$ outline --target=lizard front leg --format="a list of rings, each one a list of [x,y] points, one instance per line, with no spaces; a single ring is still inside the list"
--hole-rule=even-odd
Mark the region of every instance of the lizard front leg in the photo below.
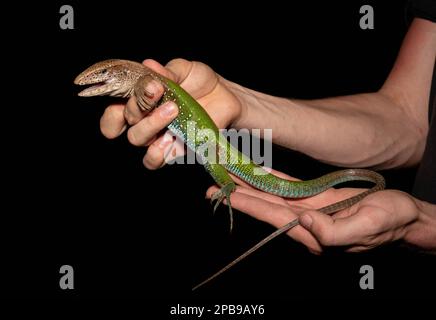
[[[159,101],[153,100],[153,94],[147,91],[147,85],[152,81],[156,79],[150,74],[145,74],[138,78],[133,89],[133,94],[136,99],[136,102],[139,108],[144,112],[149,112],[154,109],[157,105]]]

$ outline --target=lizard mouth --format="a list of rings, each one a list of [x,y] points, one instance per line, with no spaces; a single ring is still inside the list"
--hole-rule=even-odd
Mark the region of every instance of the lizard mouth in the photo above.
[[[79,96],[86,97],[102,95],[108,95],[116,88],[113,88],[113,81],[109,80],[108,80],[100,82],[96,83],[95,83],[88,87],[78,93]],[[79,84],[82,85],[88,85],[86,84]]]

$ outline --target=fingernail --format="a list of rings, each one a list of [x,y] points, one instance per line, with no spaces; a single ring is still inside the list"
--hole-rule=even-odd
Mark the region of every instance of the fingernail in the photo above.
[[[299,223],[304,227],[308,229],[310,229],[313,222],[313,220],[311,216],[307,214],[303,214],[299,219]]]
[[[157,94],[159,89],[158,86],[158,84],[153,80],[149,82],[148,82],[145,88],[145,92],[148,97],[153,98],[155,94]]]
[[[162,117],[169,118],[175,115],[177,111],[177,106],[174,102],[170,101],[162,105],[160,109],[160,113]]]

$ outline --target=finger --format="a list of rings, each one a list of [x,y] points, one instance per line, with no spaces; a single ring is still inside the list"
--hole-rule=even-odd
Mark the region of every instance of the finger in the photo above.
[[[149,147],[146,154],[143,159],[143,163],[146,168],[150,170],[153,170],[161,168],[165,163],[164,162],[164,150],[163,150],[156,145],[152,143]]]
[[[145,167],[152,170],[156,169],[161,168],[164,164],[169,163],[176,158],[184,155],[185,151],[184,144],[181,140],[177,139],[168,129],[165,134],[152,143],[148,149],[146,154],[143,159],[143,163]]]
[[[237,187],[236,191],[231,194],[231,199],[232,207],[246,213],[251,216],[257,219],[268,223],[278,228],[283,226],[297,218],[297,214],[287,206],[283,206],[279,204],[269,202],[263,199],[246,194],[242,192],[243,188]],[[317,240],[306,230],[300,226],[296,226],[287,232],[288,235],[307,246],[313,253],[320,253],[322,249]],[[212,187],[207,190],[207,197],[210,198],[213,193],[219,190],[219,188],[215,186]]]
[[[136,146],[145,146],[157,134],[170,123],[177,116],[178,112],[178,107],[173,101],[169,101],[158,107],[155,111],[150,114],[128,130],[128,138],[129,142]]]
[[[181,85],[183,84],[183,88],[188,91],[192,93],[193,92],[188,90],[193,88],[189,87],[186,87],[186,83],[184,83],[186,79],[191,73],[192,69],[194,65],[194,62],[183,59],[177,58],[178,59],[174,59],[167,63],[165,67],[168,71],[167,72],[171,74],[174,78],[175,81]]]
[[[286,198],[277,196],[260,190],[253,187],[235,175],[231,174],[231,176],[235,182],[239,185],[244,187],[246,189],[241,189],[241,191],[251,195],[259,197],[268,201],[284,205],[286,204],[293,205],[297,204],[303,206],[307,208],[317,208],[317,205],[313,206],[311,202],[306,199],[308,198]],[[284,173],[276,170],[265,167],[262,167],[273,175],[281,178],[286,180],[295,181],[299,181],[299,180]],[[247,189],[254,190],[249,192]]]
[[[124,110],[124,119],[125,117],[127,123],[132,126],[133,125],[137,124],[140,120],[142,120],[147,113],[139,108],[136,101],[136,98],[133,96],[128,99],[128,100],[126,104],[126,108]]]
[[[278,227],[286,223],[293,216],[289,214],[290,211],[282,210],[285,209],[289,210],[289,207],[286,207],[279,204],[273,203],[259,197],[244,193],[244,188],[237,186],[236,190],[231,195],[231,202],[233,207],[250,215],[258,219],[269,223]],[[215,192],[220,189],[216,186],[211,186],[206,193],[206,198],[210,198]],[[271,212],[275,214],[267,214]]]
[[[352,188],[343,188],[339,189],[331,188],[317,195],[304,198],[296,199],[287,199],[288,203],[292,205],[304,205],[313,208],[319,209],[334,203],[350,198],[355,195],[362,192],[363,190]],[[339,213],[338,212],[339,217],[347,216],[348,211]]]
[[[248,189],[245,185],[239,185],[238,183],[237,191],[244,194],[259,198],[260,199],[273,203],[277,204],[290,208],[288,201],[281,197],[273,195],[251,187],[249,185]],[[216,187],[212,186],[207,190],[206,194],[206,198],[211,198],[212,194],[216,191]]]
[[[206,105],[211,101],[205,100],[201,100],[201,98],[207,96],[212,92],[217,89],[223,90],[221,86],[218,86],[219,79],[216,73],[207,65],[197,61],[190,61],[183,59],[173,59],[166,66],[175,77],[176,82],[187,91],[202,104]],[[217,103],[220,104],[221,108],[216,109],[229,110],[226,108],[222,108],[222,101],[226,101],[228,99],[223,95],[221,101]],[[208,108],[208,112],[216,108]]]
[[[230,175],[237,185],[242,186],[239,190],[244,193],[261,198],[262,199],[275,203],[283,205],[285,205],[289,203],[289,201],[293,201],[297,202],[302,199],[288,200],[286,200],[282,197],[277,196],[273,194],[268,193],[253,187],[243,180],[235,175],[230,173]],[[285,174],[276,171],[273,173],[279,173],[282,177],[291,178]],[[302,203],[303,207],[306,204]]]
[[[160,63],[153,59],[145,59],[143,62],[143,64],[151,69],[156,72],[162,75],[175,81],[176,81],[175,75],[168,69],[161,65]]]
[[[286,200],[281,197],[268,193],[252,188],[250,188],[242,187],[238,189],[238,193],[239,192],[255,197],[262,199],[266,201],[284,206],[289,207],[289,206]]]
[[[244,212],[257,219],[268,223],[276,227],[280,227],[284,225],[293,219],[294,219],[298,216],[290,210],[289,207],[267,201],[263,199],[253,196],[241,192],[241,188],[237,188],[235,192],[232,193],[231,198],[231,203],[234,208]]]
[[[186,148],[185,144],[182,139],[181,139],[168,130],[167,133],[171,136],[171,140],[168,144],[169,139],[165,139],[165,137],[164,136],[161,142],[159,142],[159,146],[164,152],[164,162],[167,163],[172,163],[173,160],[179,157],[183,157],[184,156],[186,152]]]
[[[123,114],[124,114],[125,105],[119,104],[114,104],[107,107],[104,112],[100,120],[100,129],[103,135],[107,138],[112,139],[117,137],[123,133],[126,128],[126,122]]]
[[[246,213],[255,218],[270,224],[278,228],[280,228],[298,217],[295,210],[292,210],[288,207],[277,204],[255,197],[243,193],[237,189],[231,196],[232,207]],[[301,242],[313,252],[318,253],[322,250],[318,242],[312,234],[300,226],[297,225],[286,233],[295,240]]]
[[[353,207],[349,207],[334,213],[335,214],[331,214],[331,218],[332,216],[334,220],[340,219],[343,219],[355,214],[357,212],[358,208],[358,206],[351,206]]]
[[[265,167],[263,168],[268,171],[272,174],[276,176],[286,180],[297,181],[301,181],[300,179],[293,177],[287,174],[280,171],[275,170],[271,168]]]

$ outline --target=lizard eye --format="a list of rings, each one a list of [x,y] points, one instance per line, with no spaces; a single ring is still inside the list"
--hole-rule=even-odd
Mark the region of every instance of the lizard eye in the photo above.
[[[102,69],[101,72],[103,74],[107,73],[107,69]]]

